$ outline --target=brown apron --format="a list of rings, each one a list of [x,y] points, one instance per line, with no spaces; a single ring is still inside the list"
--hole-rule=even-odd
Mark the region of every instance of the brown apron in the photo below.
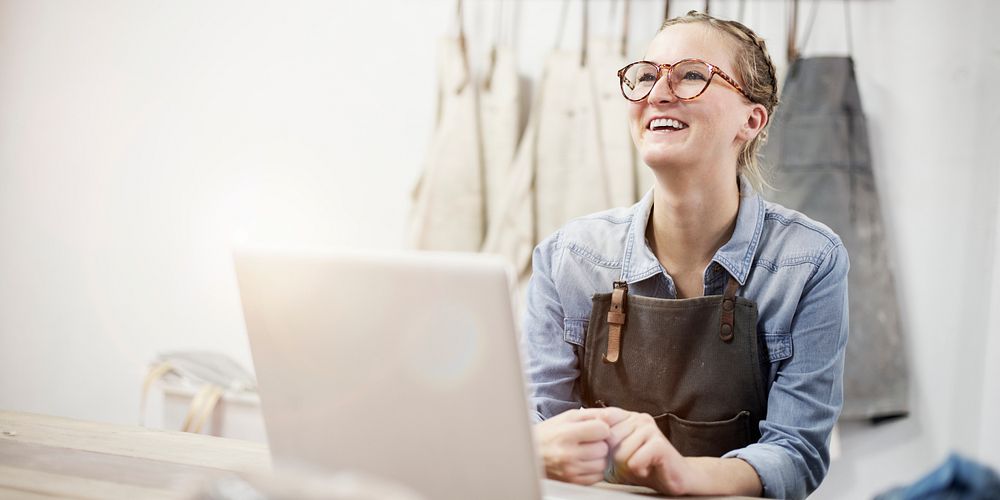
[[[757,308],[753,301],[735,295],[739,284],[730,275],[724,294],[685,299],[665,299],[628,295],[626,282],[616,282],[611,294],[595,294],[585,345],[578,353],[581,369],[581,387],[584,407],[612,406],[652,415],[661,431],[683,456],[718,456],[756,442],[760,439],[759,422],[766,417],[768,364],[766,348],[756,334]]]

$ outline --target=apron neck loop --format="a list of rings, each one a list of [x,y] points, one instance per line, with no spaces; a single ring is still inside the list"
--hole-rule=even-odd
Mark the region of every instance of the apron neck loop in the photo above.
[[[799,0],[792,0],[787,36],[786,49],[786,57],[788,64],[792,63],[798,58],[799,54],[796,44],[798,11]]]
[[[725,342],[731,342],[734,334],[735,298],[739,284],[731,274],[726,285],[721,306],[720,323],[720,339]]]
[[[800,39],[797,39],[797,28],[796,24],[798,9],[796,0],[792,10],[793,13],[790,19],[789,33],[788,38],[788,64],[793,63],[795,59],[799,58],[806,47],[809,41],[817,16],[818,7],[817,2],[813,2],[808,21],[804,33]],[[853,43],[850,8],[850,0],[843,0],[844,14],[845,41],[847,56],[852,58],[853,54]]]
[[[588,31],[589,25],[589,16],[588,7],[589,3],[585,0],[582,4],[582,34],[580,60],[580,66],[582,67],[586,66],[588,53],[588,39],[589,35]]]
[[[850,3],[848,0],[844,0],[843,3],[844,7],[845,23],[845,29],[847,50],[847,54],[849,57],[853,57],[853,40],[851,23],[850,6],[849,8]]]
[[[620,50],[620,55],[624,58],[628,56],[628,48],[630,17],[630,8],[631,0],[624,0],[623,3],[622,26],[622,30]]]

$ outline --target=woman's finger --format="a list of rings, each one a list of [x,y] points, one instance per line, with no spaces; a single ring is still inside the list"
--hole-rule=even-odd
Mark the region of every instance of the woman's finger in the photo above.
[[[583,460],[607,459],[609,448],[607,442],[602,440],[602,441],[589,442],[580,444],[578,456]]]
[[[610,426],[614,426],[630,417],[632,412],[616,407],[607,407],[598,409],[598,417],[605,421]]]
[[[651,470],[657,465],[663,462],[665,450],[662,442],[656,439],[650,439],[645,442],[627,459],[626,464],[629,471],[634,475],[640,478],[645,478],[649,476]]]
[[[649,426],[645,425],[636,425],[633,431],[629,435],[624,437],[616,447],[612,447],[613,458],[616,464],[625,464],[627,461],[650,437]]]
[[[581,443],[588,442],[603,441],[608,439],[610,435],[610,428],[604,421],[597,419],[590,419],[567,424],[567,434],[572,437],[575,441]]]
[[[575,462],[566,466],[566,474],[570,476],[575,476],[591,474],[603,474],[607,466],[607,462],[606,458],[599,458],[601,459],[587,460],[583,460]]]
[[[638,422],[636,416],[639,414],[632,413],[629,417],[621,421],[610,428],[608,442],[611,448],[616,448],[621,442],[624,439],[634,431]]]

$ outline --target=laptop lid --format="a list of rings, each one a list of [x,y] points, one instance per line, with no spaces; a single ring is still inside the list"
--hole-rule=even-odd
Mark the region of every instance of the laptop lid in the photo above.
[[[332,471],[361,471],[397,481],[430,498],[540,499],[540,469],[533,448],[528,409],[511,305],[509,272],[502,260],[482,255],[416,252],[392,254],[255,252],[242,251],[235,254],[236,270],[271,452],[277,467],[301,462]]]

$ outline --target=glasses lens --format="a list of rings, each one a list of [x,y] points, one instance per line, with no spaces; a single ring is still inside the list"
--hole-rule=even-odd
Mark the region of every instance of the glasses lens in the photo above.
[[[697,96],[702,93],[710,81],[711,75],[711,71],[708,65],[704,63],[693,61],[686,61],[673,66],[670,71],[670,81],[671,87],[676,97],[683,99],[689,99]]]
[[[640,100],[646,97],[652,88],[656,81],[657,75],[657,67],[652,64],[642,62],[629,65],[621,76],[621,87],[625,97],[631,100]]]

